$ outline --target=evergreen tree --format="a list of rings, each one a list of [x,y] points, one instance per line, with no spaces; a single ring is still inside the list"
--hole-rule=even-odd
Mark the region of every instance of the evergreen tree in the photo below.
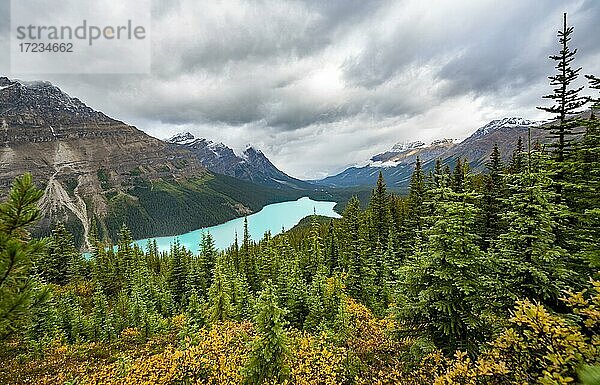
[[[107,298],[103,292],[101,287],[97,286],[94,292],[92,300],[93,308],[91,322],[91,336],[93,340],[100,341],[107,341],[112,338],[113,334],[111,319],[109,311]]]
[[[346,284],[349,295],[367,305],[373,305],[373,295],[375,290],[374,286],[376,273],[374,264],[373,251],[370,246],[369,238],[368,223],[369,212],[367,211],[357,219],[357,229],[358,233],[352,250],[348,257],[348,270]]]
[[[242,272],[236,273],[228,279],[232,282],[231,288],[232,296],[231,301],[233,308],[232,316],[238,320],[246,319],[251,316],[252,306],[252,299],[248,282],[246,277]]]
[[[231,301],[231,288],[223,262],[218,261],[216,265],[213,281],[209,291],[209,300],[208,317],[210,324],[229,319],[233,316],[233,309]]]
[[[58,316],[56,307],[56,303],[51,293],[43,306],[38,306],[32,309],[29,322],[26,329],[26,338],[30,344],[42,347],[50,343],[56,335],[58,323]]]
[[[37,240],[31,240],[27,229],[39,219],[40,213],[37,203],[44,193],[35,187],[30,174],[15,179],[6,201],[0,205],[0,339],[4,339],[28,323],[30,313],[38,307],[42,306],[48,297],[48,291],[37,284],[35,278],[31,276],[32,266],[45,251],[47,243]]]
[[[128,227],[124,223],[118,233],[117,254],[117,266],[119,270],[120,278],[123,282],[128,279],[130,272],[135,269],[134,262],[135,257],[134,254],[133,239],[132,234]]]
[[[420,233],[423,229],[424,204],[426,192],[425,180],[420,159],[417,156],[415,167],[410,181],[408,198],[410,207],[409,218],[410,227],[413,232]]]
[[[308,314],[307,293],[306,289],[308,285],[304,279],[297,260],[295,259],[288,262],[285,266],[285,272],[283,276],[284,286],[282,291],[283,295],[281,298],[282,303],[288,311],[286,314],[286,318],[291,325],[298,329],[301,329]]]
[[[505,191],[503,173],[503,166],[499,150],[497,145],[495,145],[489,161],[486,165],[488,172],[485,176],[485,182],[483,196],[483,240],[482,238],[484,249],[488,249],[492,242],[497,239],[501,229],[500,216],[503,211],[503,199]]]
[[[199,298],[205,299],[207,298],[208,290],[212,283],[213,275],[217,257],[217,250],[215,247],[214,241],[210,233],[206,232],[201,234],[200,251],[199,255],[195,258],[191,256],[188,258],[187,279],[185,286],[189,294],[196,293]]]
[[[48,282],[59,284],[65,284],[70,276],[82,275],[82,266],[81,255],[74,246],[73,237],[66,229],[63,223],[58,223],[52,230],[48,252],[39,262],[41,274]]]
[[[250,286],[252,290],[257,291],[259,287],[259,285],[256,268],[256,262],[254,254],[252,248],[252,241],[249,232],[247,216],[244,219],[244,226],[243,239],[242,244],[240,250],[240,268],[243,272],[247,279]]]
[[[83,311],[78,299],[72,291],[58,298],[57,299],[57,326],[60,330],[68,342],[73,343],[82,341],[85,337],[86,331],[85,319]]]
[[[432,177],[432,189],[436,189],[442,187],[442,177],[444,173],[444,170],[440,159],[436,159],[435,165]]]
[[[179,306],[183,306],[187,297],[186,292],[188,265],[189,256],[187,254],[185,249],[181,247],[177,240],[171,247],[171,252],[172,264],[169,277],[169,284],[174,303]]]
[[[360,250],[359,235],[360,217],[361,213],[360,208],[360,202],[357,196],[353,196],[348,202],[344,210],[341,221],[341,232],[340,234],[342,238],[341,246],[341,250],[343,270],[347,272],[351,263],[359,258]]]
[[[314,276],[317,272],[318,267],[324,263],[324,256],[321,237],[320,234],[320,227],[315,213],[311,218],[311,225],[309,239],[310,244],[309,244],[307,256],[307,260],[303,268],[303,269],[307,275],[307,278]]]
[[[256,385],[275,383],[279,383],[285,380],[289,374],[289,368],[287,362],[290,355],[289,344],[284,328],[284,317],[285,311],[278,306],[277,299],[270,281],[261,293],[257,303],[256,310],[255,324],[259,335],[257,339],[253,342],[251,352],[247,362],[243,370],[244,379],[243,384]]]
[[[376,187],[373,191],[369,205],[372,221],[372,241],[374,246],[377,242],[387,248],[387,238],[389,231],[389,227],[391,220],[391,216],[389,206],[389,199],[385,183],[382,172],[380,170]]]
[[[326,242],[327,242],[325,251],[326,255],[326,260],[328,271],[331,275],[334,271],[339,271],[340,267],[339,254],[339,248],[337,243],[337,239],[335,226],[333,220],[331,220],[328,225]]]
[[[574,188],[577,193],[573,199],[572,206],[578,220],[574,228],[577,239],[578,250],[584,260],[596,271],[600,268],[600,247],[598,247],[598,239],[600,239],[600,198],[598,194],[600,190],[600,120],[597,116],[600,112],[600,79],[591,75],[585,75],[589,79],[590,89],[596,92],[596,96],[591,98],[592,108],[589,119],[583,120],[582,125],[586,128],[582,140],[577,144],[574,166],[572,171],[575,181]]]
[[[194,331],[206,325],[205,310],[205,304],[195,292],[191,294],[189,300],[188,305],[186,309],[186,313],[188,318],[188,322],[192,327]]]
[[[466,175],[463,163],[460,158],[457,158],[456,164],[452,172],[451,187],[454,191],[458,193],[462,193],[465,188],[464,183],[465,185],[465,177]]]
[[[512,307],[515,299],[529,298],[555,306],[562,289],[566,288],[565,251],[555,244],[554,229],[557,225],[554,218],[560,209],[554,202],[554,193],[551,189],[552,181],[542,166],[543,154],[536,150],[532,155],[534,164],[525,172],[511,176],[508,180],[509,197],[505,201],[507,211],[502,215],[508,226],[507,231],[499,236],[497,248],[500,277],[506,286],[509,297],[505,303],[507,309]]]
[[[476,210],[473,204],[468,202],[474,199],[471,193],[456,193],[446,186],[433,191],[434,195],[432,225],[426,232],[426,242],[401,270],[400,284],[401,304],[399,312],[400,319],[416,327],[419,334],[423,333],[428,336],[440,347],[450,352],[460,349],[474,352],[480,342],[489,336],[488,313],[484,307],[489,306],[489,293],[486,286],[487,279],[485,274],[487,262],[484,254],[478,246],[478,238],[474,230]],[[446,185],[442,178],[441,185]]]
[[[522,138],[523,137],[519,136],[515,149],[513,151],[510,163],[508,169],[511,174],[515,174],[520,173],[524,171],[526,166],[525,158],[526,154],[524,148]]]
[[[383,309],[386,309],[393,300],[394,295],[398,282],[398,275],[402,262],[396,250],[397,234],[393,231],[391,229],[388,238],[388,246],[383,256],[382,279],[379,287],[378,288],[378,296],[381,302]]]
[[[158,328],[159,322],[159,318],[154,305],[145,275],[140,273],[136,274],[130,294],[129,309],[132,326],[136,327],[146,339],[152,336]]]
[[[557,122],[547,128],[552,136],[556,141],[553,145],[555,150],[554,177],[556,185],[556,202],[560,204],[562,197],[572,144],[573,128],[577,127],[577,122],[570,115],[576,114],[580,108],[586,104],[587,100],[579,95],[583,87],[572,87],[578,76],[581,68],[574,69],[571,66],[578,49],[571,50],[569,44],[574,27],[567,25],[567,13],[563,14],[563,29],[558,31],[558,37],[561,48],[558,54],[549,57],[556,62],[556,74],[549,77],[551,86],[554,87],[553,93],[542,97],[553,101],[554,105],[547,107],[537,107],[543,111],[553,114]]]
[[[311,283],[309,290],[309,294],[307,298],[308,314],[304,326],[308,330],[315,330],[324,325],[327,317],[327,310],[325,306],[323,297],[325,292],[327,283],[326,284],[327,278],[326,273],[323,265],[320,265]]]
[[[214,241],[212,235],[208,232],[203,232],[202,235],[200,249],[200,270],[203,275],[206,282],[206,288],[212,284],[212,276],[213,272],[216,262],[217,256],[217,252]]]

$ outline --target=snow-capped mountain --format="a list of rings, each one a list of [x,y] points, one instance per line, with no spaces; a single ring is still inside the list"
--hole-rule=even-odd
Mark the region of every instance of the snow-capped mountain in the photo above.
[[[367,165],[360,167],[350,167],[338,174],[315,182],[319,184],[338,187],[365,186],[371,186],[375,183],[380,170],[390,187],[405,188],[408,184],[418,156],[425,168],[432,168],[436,159],[440,159],[444,162],[452,164],[458,157],[468,159],[473,169],[483,168],[495,144],[499,146],[500,151],[505,158],[509,157],[519,137],[525,140],[530,128],[534,141],[545,141],[544,131],[536,128],[544,123],[516,117],[511,117],[494,120],[473,132],[471,136],[459,143],[455,143],[453,139],[437,139],[428,144],[421,141],[396,143],[390,150],[372,157]]]
[[[414,141],[408,143],[404,142],[398,143],[393,146],[391,150],[391,152],[400,152],[421,147],[426,146],[426,143],[421,141]]]
[[[380,170],[383,173],[384,177],[390,186],[399,186],[407,183],[414,167],[417,157],[424,163],[439,156],[455,146],[453,139],[440,139],[427,144],[421,141],[395,144],[390,150],[372,157],[367,165],[360,167],[351,167],[336,175],[328,177],[317,182],[320,184],[338,187],[347,187],[365,185],[372,185],[378,176]]]
[[[176,144],[188,144],[196,140],[197,140],[192,134],[188,132],[183,132],[185,133],[180,133],[173,136],[167,140],[168,142]]]
[[[483,136],[502,128],[534,127],[540,126],[544,122],[533,121],[518,117],[511,117],[507,118],[493,120],[484,126],[478,129],[471,137],[478,137]]]
[[[393,146],[391,150],[374,156],[370,159],[370,166],[392,167],[400,163],[415,163],[417,155],[422,161],[426,161],[439,155],[447,150],[454,145],[454,139],[441,139],[439,140],[435,140],[428,144],[424,142],[420,141],[405,143],[398,143]]]
[[[214,172],[231,176],[240,179],[253,182],[261,185],[280,188],[290,187],[298,189],[311,189],[314,187],[309,183],[293,178],[276,168],[262,152],[252,146],[247,146],[245,150],[238,156],[234,150],[222,143],[217,143],[204,138],[195,138],[189,131],[172,136],[167,142],[190,149],[196,156],[201,163],[210,170]]]

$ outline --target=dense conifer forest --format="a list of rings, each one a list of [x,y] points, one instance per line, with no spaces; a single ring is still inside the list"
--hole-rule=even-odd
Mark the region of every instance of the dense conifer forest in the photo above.
[[[28,174],[16,179],[8,198],[0,207],[0,384],[558,384],[598,384],[600,380],[600,184],[600,78],[587,75],[589,98],[574,83],[581,71],[571,65],[576,53],[568,45],[572,28],[566,25],[559,33],[560,52],[554,56],[557,72],[549,78],[554,92],[547,97],[552,105],[544,108],[556,122],[547,127],[555,142],[547,147],[522,137],[506,164],[497,148],[490,155],[486,173],[472,173],[467,159],[457,159],[452,168],[438,161],[434,170],[424,171],[417,160],[407,196],[390,193],[381,175],[364,210],[356,197],[347,202],[341,219],[311,218],[310,222],[280,235],[251,239],[246,230],[227,250],[217,251],[209,233],[199,239],[199,253],[174,243],[169,252],[159,252],[152,242],[144,249],[134,246],[131,230],[123,226],[114,250],[92,234],[93,252],[87,260],[75,247],[72,235],[59,223],[48,238],[32,240],[28,231],[39,218],[38,204],[42,194]],[[592,114],[577,114],[590,106]]]

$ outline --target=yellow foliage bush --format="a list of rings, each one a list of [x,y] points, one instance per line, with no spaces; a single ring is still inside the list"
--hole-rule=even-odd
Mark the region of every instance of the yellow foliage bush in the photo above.
[[[526,300],[518,302],[511,320],[513,326],[505,331],[497,338],[489,349],[480,355],[475,362],[465,354],[458,351],[454,359],[445,363],[445,373],[434,380],[435,385],[458,384],[525,384],[562,385],[575,384],[577,380],[577,371],[584,365],[600,365],[600,334],[598,328],[600,324],[600,282],[592,282],[591,292],[570,293],[563,301],[572,307],[574,315],[578,316],[577,321],[571,317],[563,317],[551,313],[541,305]]]
[[[170,346],[160,353],[138,358],[123,372],[117,362],[103,368],[84,380],[84,384],[107,385],[125,384],[138,385],[163,384],[237,384],[241,383],[240,369],[243,365],[249,351],[248,344],[253,334],[251,323],[224,322],[216,324],[210,329],[201,329],[195,337],[195,342],[181,349]]]
[[[323,334],[319,336],[313,336],[307,333],[300,333],[297,335],[292,336],[292,355],[293,359],[290,363],[290,384],[305,385],[317,384],[328,385],[334,385],[342,382],[343,374],[343,366],[347,356],[347,350],[341,347],[337,347],[327,340],[327,336]]]

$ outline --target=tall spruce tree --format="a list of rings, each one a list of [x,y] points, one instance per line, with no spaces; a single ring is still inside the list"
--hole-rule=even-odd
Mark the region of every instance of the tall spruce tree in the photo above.
[[[553,93],[542,97],[555,102],[551,107],[538,107],[538,108],[553,115],[557,122],[546,128],[556,141],[553,145],[555,154],[554,171],[554,178],[556,189],[556,202],[560,203],[563,197],[563,191],[568,170],[568,163],[572,146],[573,128],[577,127],[577,122],[571,115],[578,113],[580,108],[587,103],[587,99],[579,95],[583,87],[572,86],[579,75],[581,68],[573,68],[571,65],[575,58],[578,49],[571,50],[569,44],[574,28],[567,25],[567,13],[563,14],[563,27],[557,34],[560,46],[558,54],[549,57],[556,62],[557,73],[549,77],[551,86],[554,87]]]
[[[352,262],[359,258],[360,251],[359,232],[361,210],[360,209],[360,202],[357,196],[353,196],[348,202],[343,212],[340,228],[341,230],[340,235],[342,240],[340,243],[341,249],[343,270],[347,272]]]
[[[524,171],[526,166],[526,162],[525,161],[526,155],[523,144],[522,138],[520,135],[514,149],[512,155],[508,168],[509,173],[516,174]]]
[[[387,238],[391,221],[391,215],[389,205],[389,198],[382,172],[380,170],[378,177],[376,187],[372,192],[371,199],[369,203],[369,208],[371,212],[372,224],[371,222],[372,230],[371,239],[374,247],[378,243],[383,248],[387,247]]]
[[[409,192],[408,196],[410,213],[409,211],[409,222],[412,231],[419,233],[423,230],[424,222],[424,205],[426,190],[425,180],[420,159],[417,157],[414,170],[411,179],[409,186]]]
[[[495,145],[488,162],[486,165],[488,172],[485,176],[482,211],[483,215],[483,227],[482,242],[484,249],[489,248],[492,243],[497,239],[501,229],[501,225],[500,216],[503,211],[503,201],[505,190],[503,172],[504,167],[502,163],[501,156],[497,145]]]
[[[212,235],[208,232],[203,232],[201,238],[200,249],[200,253],[198,259],[198,263],[199,273],[203,282],[204,287],[202,288],[207,289],[212,284],[212,280],[213,272],[215,267],[217,256],[217,251]]]
[[[308,285],[303,276],[298,264],[298,260],[295,258],[285,262],[285,272],[282,278],[284,282],[283,292],[284,296],[280,298],[283,306],[287,309],[286,318],[290,325],[297,329],[301,329],[309,312],[307,301],[307,289]]]
[[[319,224],[317,220],[317,215],[313,214],[311,218],[311,225],[309,239],[309,244],[306,263],[304,267],[305,272],[311,277],[316,274],[317,270],[320,265],[324,264],[324,253],[322,245],[322,240],[320,234],[320,228]]]
[[[467,161],[463,161],[460,157],[456,159],[456,164],[452,172],[452,176],[450,185],[453,190],[458,193],[464,192],[465,186],[465,181],[466,173],[463,164]]]
[[[178,306],[183,306],[187,298],[186,287],[188,281],[189,261],[190,257],[185,249],[176,241],[171,247],[171,263],[169,276],[168,280],[171,293],[172,294],[174,303]]]
[[[328,225],[326,238],[326,242],[325,255],[327,268],[329,273],[331,274],[336,271],[339,271],[340,267],[338,242],[337,238],[335,225],[333,220],[330,220]]]
[[[244,224],[243,239],[239,255],[239,260],[240,268],[243,272],[247,279],[250,286],[253,291],[258,291],[260,284],[258,281],[256,261],[254,253],[252,249],[252,245],[253,243],[249,233],[248,222],[247,216],[244,219]]]

